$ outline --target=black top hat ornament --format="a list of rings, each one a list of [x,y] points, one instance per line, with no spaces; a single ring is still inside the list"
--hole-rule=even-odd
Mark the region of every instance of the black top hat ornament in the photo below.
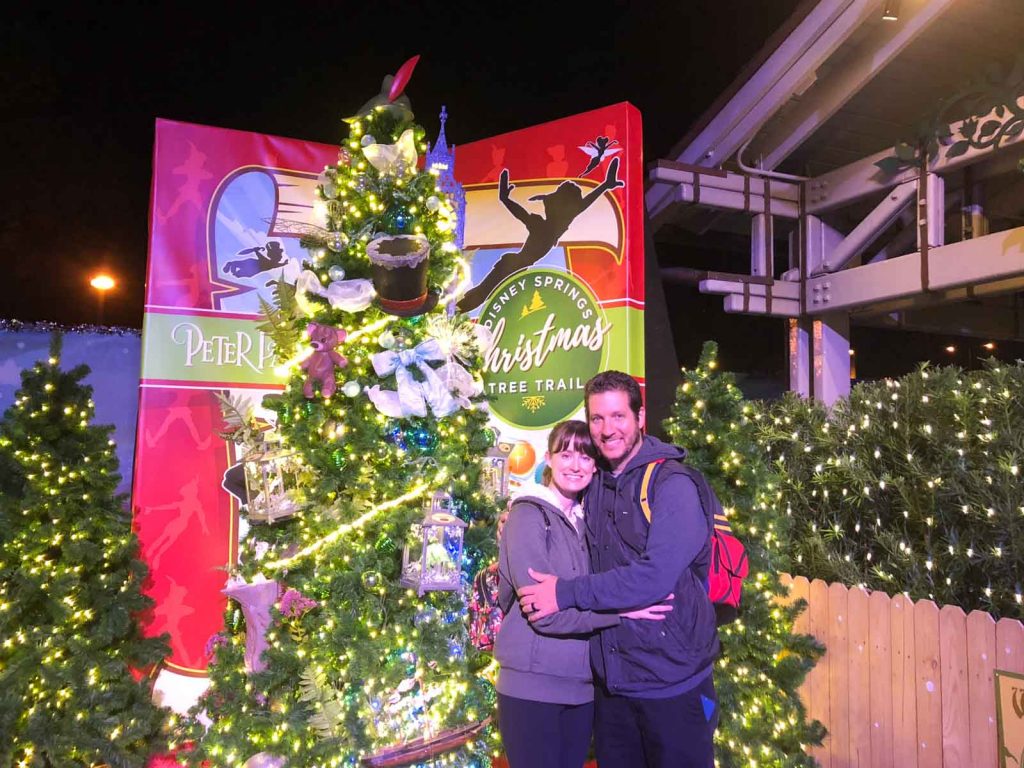
[[[427,278],[430,246],[428,241],[423,235],[382,235],[369,242],[366,249],[371,266],[373,283],[377,293],[377,302],[383,311],[397,316],[408,317],[424,314],[436,306],[438,294],[428,291]]]

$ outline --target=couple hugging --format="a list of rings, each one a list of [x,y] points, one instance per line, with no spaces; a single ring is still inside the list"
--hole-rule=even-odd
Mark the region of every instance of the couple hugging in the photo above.
[[[710,534],[696,484],[680,470],[685,451],[644,434],[645,416],[639,384],[624,372],[606,371],[588,381],[585,388],[586,422],[568,421],[556,425],[549,435],[544,484],[525,486],[514,496],[508,518],[499,535],[499,602],[507,613],[496,638],[498,719],[510,768],[581,768],[587,756],[593,732],[599,768],[710,768],[713,764],[713,735],[719,716],[711,669],[718,647],[715,613],[705,588],[710,560]],[[657,462],[657,493],[650,498],[650,522],[639,502],[645,471]]]

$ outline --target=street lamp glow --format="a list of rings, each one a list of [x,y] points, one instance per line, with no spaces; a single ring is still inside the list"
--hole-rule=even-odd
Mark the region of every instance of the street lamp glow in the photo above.
[[[104,292],[113,289],[116,285],[115,280],[110,276],[102,273],[93,277],[90,281],[90,285],[97,290]]]
[[[982,343],[982,347],[990,351],[994,350],[996,346],[994,342],[987,342],[983,344]]]
[[[948,345],[950,346],[945,347],[945,351],[948,353],[952,354],[956,352],[956,347],[952,345]]]

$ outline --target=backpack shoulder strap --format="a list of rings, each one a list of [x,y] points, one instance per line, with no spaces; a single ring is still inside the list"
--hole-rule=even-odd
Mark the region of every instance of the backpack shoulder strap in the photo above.
[[[652,479],[654,474],[657,469],[666,459],[659,459],[647,464],[641,481],[639,502],[643,513],[649,525],[652,517],[651,511],[650,498]]]
[[[539,511],[543,518],[546,530],[551,528],[551,522],[548,513],[544,505],[534,500],[530,497],[524,497],[513,500],[513,505],[518,504],[525,504],[533,507]]]

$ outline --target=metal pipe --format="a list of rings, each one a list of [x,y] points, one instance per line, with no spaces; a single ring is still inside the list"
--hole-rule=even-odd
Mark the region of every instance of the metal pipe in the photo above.
[[[744,172],[754,175],[788,181],[802,182],[811,180],[811,177],[794,175],[771,171],[764,170],[747,166],[742,159],[742,154],[753,140],[754,136],[751,136],[739,149],[736,154],[736,159],[739,166]]]

